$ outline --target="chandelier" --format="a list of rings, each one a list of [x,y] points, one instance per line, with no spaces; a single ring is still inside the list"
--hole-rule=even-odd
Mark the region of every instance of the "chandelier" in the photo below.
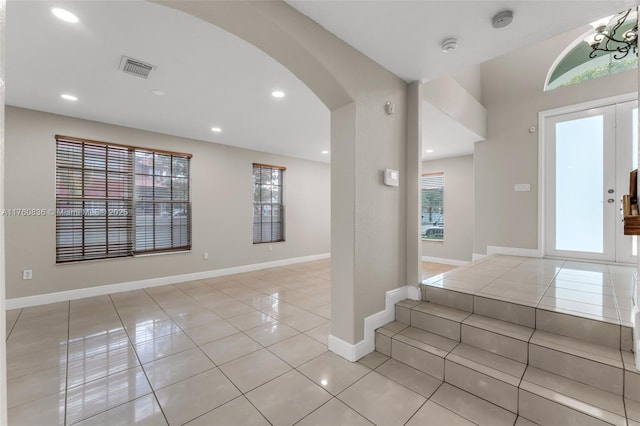
[[[591,24],[595,30],[595,34],[590,35],[585,41],[591,46],[591,51],[589,57],[593,59],[605,53],[613,53],[614,59],[619,60],[623,59],[631,52],[637,56],[638,20],[637,9],[633,8],[595,22]]]

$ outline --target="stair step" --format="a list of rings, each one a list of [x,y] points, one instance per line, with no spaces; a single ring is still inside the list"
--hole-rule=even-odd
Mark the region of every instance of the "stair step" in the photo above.
[[[629,426],[640,426],[640,401],[635,400],[627,398],[624,399]]]
[[[461,328],[460,323],[466,319],[471,313],[464,311],[432,303],[426,302],[414,306],[410,312],[410,322],[411,326],[436,334],[440,335],[459,342],[461,335]]]
[[[445,382],[449,383],[514,413],[518,413],[518,386],[526,368],[526,364],[471,346],[461,343],[448,354],[445,361]]]
[[[624,383],[624,397],[640,402],[640,370],[635,367],[635,358],[633,353],[625,351],[622,351],[622,355],[625,372]]]
[[[449,352],[458,344],[458,342],[414,327],[407,327],[399,333],[392,336],[391,341],[391,357],[423,372],[439,379],[443,381],[444,375],[444,359]]]
[[[469,345],[518,361],[522,363],[526,363],[528,358],[528,342],[534,331],[532,328],[476,314],[472,314],[465,319],[462,323],[461,330],[461,341]]]
[[[624,384],[624,369],[620,351],[604,346],[547,332],[536,330],[533,334],[529,346],[529,364],[533,366],[603,390],[623,396]]]
[[[594,425],[611,424],[623,426],[627,424],[623,399],[621,396],[596,388],[544,370],[529,366],[525,372],[520,385],[519,396],[519,415],[540,424]]]
[[[408,325],[397,321],[392,321],[394,322],[389,323],[382,327],[377,329],[375,333],[375,350],[387,356],[391,356],[391,338],[396,334],[404,329],[408,327]]]
[[[429,400],[456,414],[477,425],[497,426],[504,425],[513,425],[516,420],[516,414],[503,409],[480,398],[474,395],[449,384],[444,383],[433,395]],[[458,424],[451,422],[438,422],[433,419],[425,418],[426,421],[420,424]]]

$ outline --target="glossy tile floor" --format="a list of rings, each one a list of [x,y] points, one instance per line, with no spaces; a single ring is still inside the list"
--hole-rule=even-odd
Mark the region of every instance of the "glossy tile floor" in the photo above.
[[[428,278],[423,282],[430,285],[539,308],[551,311],[560,312],[625,326],[631,327],[632,295],[634,291],[634,267],[549,259],[538,259],[501,255],[488,257],[481,261]]]
[[[423,280],[452,270],[458,268],[455,266],[431,262],[422,261]]]
[[[113,424],[182,425],[369,425],[514,424],[515,416],[485,401],[376,352],[353,364],[327,351],[326,341],[330,330],[330,262],[326,260],[218,278],[177,284],[7,312],[8,398],[10,425],[109,425]],[[485,272],[478,268],[477,281],[498,270]],[[456,271],[445,272],[454,276],[439,281],[456,282]],[[608,270],[609,277],[625,273]],[[522,270],[522,279],[529,277],[528,270]],[[503,271],[503,275],[521,264]]]

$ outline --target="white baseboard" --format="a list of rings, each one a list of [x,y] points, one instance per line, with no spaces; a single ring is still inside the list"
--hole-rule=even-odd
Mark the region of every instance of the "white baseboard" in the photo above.
[[[330,258],[330,253],[284,259],[262,263],[245,265],[234,267],[178,275],[127,282],[59,292],[8,299],[6,301],[6,309],[16,309],[84,298],[128,291],[183,282],[217,277],[255,271],[270,268],[320,260]]]
[[[354,344],[349,343],[331,334],[328,339],[329,350],[352,362],[354,362],[375,350],[375,330],[380,327],[394,320],[395,316],[395,304],[400,301],[408,298],[410,292],[420,291],[416,287],[412,286],[404,286],[386,292],[385,299],[385,309],[369,316],[364,319],[364,339]]]
[[[537,258],[541,258],[543,257],[541,249],[529,249],[508,247],[492,246],[487,246],[487,255],[498,254],[518,256]]]
[[[452,259],[443,258],[428,256],[422,256],[422,261],[425,261],[437,263],[450,265],[457,266],[463,266],[468,264],[471,262]]]
[[[483,254],[473,253],[472,256],[472,262],[475,262],[480,260],[488,256],[489,255]]]

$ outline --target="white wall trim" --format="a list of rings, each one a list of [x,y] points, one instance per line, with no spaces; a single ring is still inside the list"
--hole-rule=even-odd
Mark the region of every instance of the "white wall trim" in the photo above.
[[[330,253],[313,255],[239,266],[199,272],[120,283],[99,286],[45,294],[15,298],[6,300],[6,309],[15,309],[47,304],[128,291],[183,282],[217,277],[255,271],[270,268],[320,260],[330,258]]]
[[[475,262],[480,260],[488,256],[485,254],[473,253],[472,256],[472,262]]]
[[[471,262],[454,259],[441,258],[437,257],[429,256],[422,256],[422,261],[425,261],[437,263],[450,265],[457,266],[464,266],[470,263]]]
[[[529,249],[508,247],[492,246],[487,246],[487,255],[498,254],[518,256],[538,258],[542,258],[542,251],[539,249]]]
[[[329,350],[352,362],[354,362],[375,350],[375,330],[395,319],[395,304],[400,301],[408,298],[411,291],[412,295],[419,294],[417,287],[411,286],[404,286],[386,292],[385,299],[385,309],[369,316],[364,319],[364,339],[354,344],[351,344],[333,335],[329,335],[328,342]]]

